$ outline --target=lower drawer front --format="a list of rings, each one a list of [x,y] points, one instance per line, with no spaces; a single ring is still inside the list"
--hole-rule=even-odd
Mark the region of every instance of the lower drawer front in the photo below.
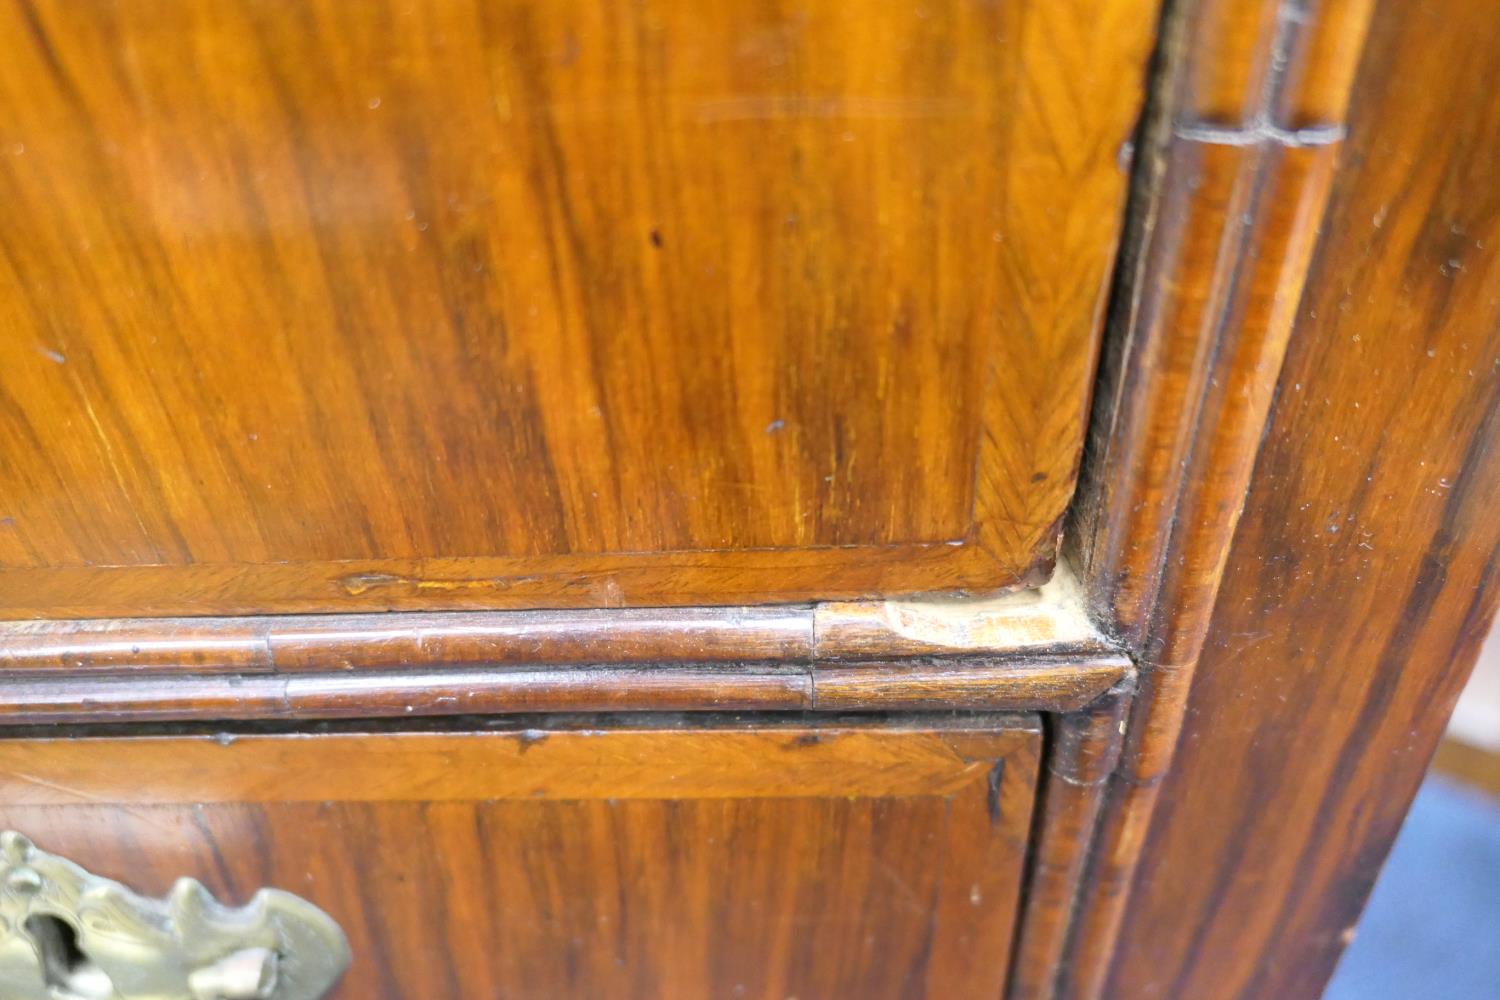
[[[262,885],[294,892],[334,917],[349,939],[353,963],[331,996],[352,998],[665,997],[999,996],[1007,967],[1040,751],[1040,732],[1032,717],[998,716],[939,722],[918,718],[839,723],[716,721],[448,732],[16,739],[0,741],[0,826],[146,895],[164,895],[178,876],[193,875],[224,903],[242,904]]]

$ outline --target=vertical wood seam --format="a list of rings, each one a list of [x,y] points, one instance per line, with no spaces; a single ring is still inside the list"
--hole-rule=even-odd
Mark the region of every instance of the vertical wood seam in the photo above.
[[[1044,765],[1037,784],[1031,835],[1007,989],[1010,1000],[1059,995],[1066,972],[1065,961],[1092,859],[1089,847],[1097,833],[1110,780],[1118,768],[1123,740],[1123,723],[1136,682],[1133,670],[1088,706],[1070,712],[1048,713]]]
[[[1135,191],[1141,245],[1126,257],[1114,290],[1124,301],[1112,308],[1115,369],[1102,368],[1096,422],[1107,422],[1088,440],[1093,467],[1084,478],[1073,522],[1080,536],[1073,543],[1099,626],[1129,648],[1141,674],[1121,758],[1110,785],[1066,966],[1074,976],[1068,995],[1097,996],[1102,992],[1160,778],[1171,763],[1191,680],[1267,421],[1295,312],[1276,305],[1301,299],[1316,228],[1327,205],[1329,165],[1344,135],[1343,117],[1288,126],[1280,109],[1292,87],[1291,67],[1299,46],[1329,42],[1308,27],[1332,6],[1285,0],[1275,5],[1271,30],[1251,39],[1262,51],[1249,62],[1265,66],[1249,120],[1219,125],[1195,108],[1189,68],[1246,39],[1212,35],[1212,13],[1255,14],[1261,0],[1179,0],[1166,13],[1159,82],[1153,91],[1154,146],[1146,151]],[[1175,189],[1182,203],[1218,227],[1209,274],[1178,228],[1160,216]],[[1210,156],[1234,156],[1226,147],[1242,147],[1225,206],[1203,201],[1197,185]],[[1346,60],[1358,55],[1370,7],[1358,0],[1341,8],[1360,37],[1332,54]],[[1183,382],[1173,386],[1172,349],[1193,351]],[[1327,159],[1298,174],[1297,149]],[[1178,408],[1155,409],[1187,386]],[[1231,378],[1243,383],[1243,402],[1225,388]],[[1273,239],[1271,267],[1255,251]],[[1209,312],[1192,311],[1194,292],[1204,295]],[[1143,462],[1154,454],[1160,458],[1158,481]],[[1288,204],[1294,210],[1290,219],[1273,215]],[[1327,56],[1307,49],[1303,63]],[[1347,85],[1352,72],[1333,75]]]

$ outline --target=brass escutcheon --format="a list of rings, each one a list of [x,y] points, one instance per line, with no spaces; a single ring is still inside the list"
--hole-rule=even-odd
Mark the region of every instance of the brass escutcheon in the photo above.
[[[330,990],[351,961],[347,940],[338,925],[320,909],[295,895],[264,887],[244,907],[230,908],[216,901],[197,880],[180,878],[165,899],[144,898],[117,882],[93,875],[67,859],[41,851],[19,832],[0,832],[0,996],[8,1000],[317,1000]]]

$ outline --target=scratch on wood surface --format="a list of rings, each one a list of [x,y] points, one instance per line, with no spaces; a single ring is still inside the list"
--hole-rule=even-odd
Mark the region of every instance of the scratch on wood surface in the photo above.
[[[540,577],[531,576],[476,578],[436,578],[416,577],[376,572],[348,574],[337,579],[339,584],[350,596],[358,596],[381,588],[404,587],[420,591],[502,590],[507,588],[536,582]]]

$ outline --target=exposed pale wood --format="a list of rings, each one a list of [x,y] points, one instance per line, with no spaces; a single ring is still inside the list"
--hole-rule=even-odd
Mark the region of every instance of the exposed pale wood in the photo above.
[[[1121,223],[1127,165],[1120,154],[1138,115],[1158,0],[941,0],[935,3],[810,1],[791,9],[757,0],[422,0],[393,7],[270,0],[175,0],[118,6],[39,0],[0,8],[0,200],[8,207],[0,251],[0,453],[0,615],[6,618],[728,604],[1021,586],[1047,575],[1077,469],[1106,282]]]
[[[1499,461],[1500,101],[1478,82],[1500,75],[1500,27],[1481,0],[1385,5],[1360,85],[1351,157],[1335,172],[1371,0],[1182,0],[1168,17],[1070,540],[1086,597],[1047,576],[1079,453],[1080,425],[1154,1],[940,0],[937,5],[575,0],[419,0],[398,10],[250,0],[165,0],[151,10],[45,1],[0,10],[0,199],[13,206],[0,247],[0,519],[0,776],[0,820],[151,892],[194,873],[231,898],[275,881],[335,908],[365,958],[346,987],[355,996],[840,996],[1315,997],[1327,979],[1500,595]],[[580,729],[507,714],[652,711],[653,724],[603,717]],[[1052,712],[1042,787],[1038,723],[974,711]],[[832,712],[962,712],[849,722]],[[158,735],[106,736],[92,726],[145,723]]]
[[[11,673],[0,681],[0,721],[8,723],[214,719],[374,717],[406,715],[629,710],[1073,710],[1089,703],[1115,683],[1129,666],[1087,621],[1071,571],[1063,566],[1041,591],[992,598],[911,600],[813,607],[450,613],[0,623],[0,661]]]
[[[0,670],[81,673],[321,672],[335,670],[561,664],[886,660],[913,657],[1082,660],[1113,655],[1113,649],[1088,619],[1072,570],[1063,564],[1044,587],[987,598],[940,598],[766,607],[419,613],[353,615],[0,622]]]
[[[1352,104],[1351,134],[1281,377],[1276,401],[1193,683],[1177,756],[1163,783],[1106,996],[1314,998],[1321,993],[1413,796],[1500,598],[1500,449],[1500,256],[1500,97],[1477,82],[1500,75],[1500,20],[1483,0],[1380,4]]]
[[[1039,587],[989,598],[943,598],[821,603],[814,607],[814,653],[818,660],[866,659],[908,656],[1011,655],[1020,657],[1059,656],[1085,657],[1110,654],[1114,648],[1090,621],[1079,583],[1070,565],[1060,562],[1051,579]]]
[[[1120,767],[1106,805],[1068,974],[1070,986],[1081,997],[1106,995],[1104,984],[1159,783],[1171,766],[1189,690],[1262,436],[1327,198],[1342,121],[1297,119],[1307,133],[1291,133],[1284,96],[1300,82],[1311,88],[1303,110],[1341,111],[1328,89],[1343,80],[1363,38],[1365,3],[1335,3],[1340,32],[1326,31],[1329,16],[1308,16],[1302,5],[1271,0],[1214,0],[1202,5],[1182,4],[1168,25],[1165,62],[1129,237],[1140,242],[1117,286],[1073,542],[1089,605],[1107,632],[1120,638],[1136,655],[1141,677]]]
[[[210,739],[0,740],[0,826],[24,830],[42,846],[149,893],[163,893],[181,874],[197,875],[221,900],[241,901],[263,884],[293,890],[328,911],[347,931],[355,959],[337,997],[466,1000],[477,996],[598,997],[796,996],[931,997],[997,996],[1002,988],[1035,787],[1040,734],[1034,719],[978,716],[950,725],[911,719],[841,726],[717,726],[475,734],[344,735]]]

